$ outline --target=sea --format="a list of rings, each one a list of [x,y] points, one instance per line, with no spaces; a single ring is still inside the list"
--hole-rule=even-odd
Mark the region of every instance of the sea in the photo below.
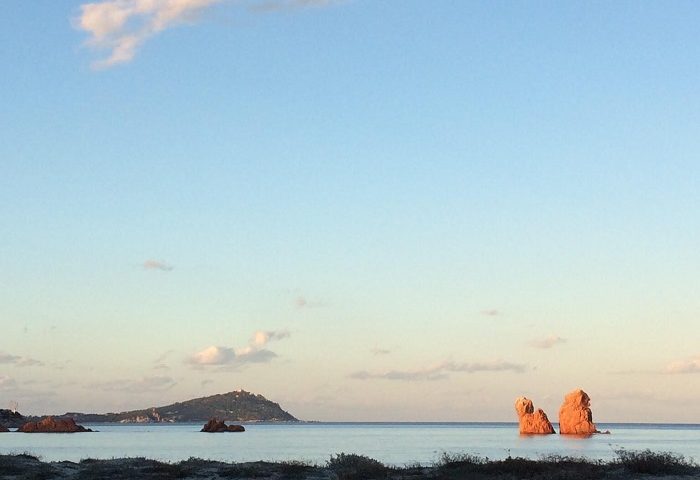
[[[468,454],[500,460],[509,456],[535,459],[551,455],[559,455],[606,460],[614,459],[618,450],[651,450],[657,452],[671,452],[700,461],[700,424],[597,424],[601,431],[609,430],[611,434],[598,434],[586,438],[557,435],[519,436],[517,423],[319,423],[277,424],[245,423],[246,433],[205,434],[200,432],[201,424],[113,424],[85,425],[98,432],[73,434],[40,434],[0,433],[0,453],[31,453],[46,461],[77,461],[87,458],[105,459],[127,457],[140,457],[175,462],[194,457],[228,462],[279,461],[294,460],[323,465],[334,453],[354,453],[369,456],[389,465],[429,465],[440,460],[443,454]]]

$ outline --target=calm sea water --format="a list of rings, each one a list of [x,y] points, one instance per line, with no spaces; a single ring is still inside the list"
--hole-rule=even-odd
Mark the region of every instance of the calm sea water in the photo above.
[[[85,458],[111,458],[143,456],[164,461],[179,461],[193,456],[224,461],[297,460],[323,463],[333,454],[341,452],[364,454],[388,464],[401,465],[418,462],[428,464],[438,459],[443,452],[472,454],[495,459],[510,455],[534,458],[549,454],[559,454],[600,459],[613,459],[615,449],[670,451],[700,460],[700,425],[632,424],[598,424],[600,430],[611,430],[611,435],[596,435],[589,438],[574,438],[558,435],[536,436],[519,436],[516,423],[320,423],[316,424],[248,424],[244,434],[205,434],[199,432],[200,424],[165,425],[161,424],[127,425],[88,425],[100,432],[89,434],[31,434],[9,433],[0,434],[0,453],[30,452],[48,461],[70,460],[75,461]]]

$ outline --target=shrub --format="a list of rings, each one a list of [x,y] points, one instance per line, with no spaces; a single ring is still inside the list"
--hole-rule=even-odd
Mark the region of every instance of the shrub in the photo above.
[[[307,462],[295,460],[289,461],[283,461],[279,463],[279,470],[283,477],[284,478],[304,478],[308,472],[314,468],[312,465]]]
[[[696,471],[699,466],[691,460],[687,459],[682,455],[669,452],[653,452],[648,449],[640,451],[620,449],[615,451],[617,457],[616,462],[632,473],[661,474],[681,474],[692,473]]]
[[[334,471],[341,480],[364,479],[376,479],[386,477],[388,471],[387,467],[377,460],[363,455],[340,453],[334,456],[332,455],[328,463],[328,468]]]

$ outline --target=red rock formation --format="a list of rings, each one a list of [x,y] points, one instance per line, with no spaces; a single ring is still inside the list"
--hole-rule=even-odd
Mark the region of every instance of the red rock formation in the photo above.
[[[62,419],[54,419],[53,417],[49,416],[37,422],[30,422],[26,423],[19,428],[17,432],[30,433],[68,433],[91,432],[93,431],[77,424],[72,418]]]
[[[599,432],[592,420],[592,413],[590,407],[590,398],[582,389],[578,389],[571,392],[565,396],[564,401],[560,409],[559,414],[560,434],[569,434],[586,435]]]
[[[201,432],[213,433],[232,432],[244,432],[245,428],[241,425],[226,425],[226,423],[215,418],[211,418],[207,423],[201,430]]]
[[[9,429],[6,427],[2,425],[0,425],[0,433],[9,432]]]
[[[519,421],[519,429],[521,434],[554,434],[555,432],[545,412],[541,409],[534,411],[533,402],[525,397],[518,397],[515,402],[515,409],[518,415]]]

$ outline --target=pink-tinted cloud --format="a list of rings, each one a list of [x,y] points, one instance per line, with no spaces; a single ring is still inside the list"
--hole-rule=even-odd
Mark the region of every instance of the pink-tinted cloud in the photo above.
[[[145,270],[172,271],[174,267],[171,265],[165,262],[157,260],[150,259],[145,261],[144,261],[142,265]]]
[[[469,362],[459,363],[448,361],[429,367],[413,370],[392,370],[384,372],[378,372],[358,371],[349,375],[350,378],[362,380],[377,379],[407,381],[429,381],[442,380],[448,378],[449,373],[508,372],[521,373],[526,370],[526,365],[498,360],[487,362]]]
[[[387,355],[391,353],[391,351],[387,349],[376,347],[375,347],[370,350],[372,354],[376,356]]]
[[[166,30],[184,24],[195,24],[204,12],[217,4],[228,3],[236,5],[246,5],[248,10],[261,12],[292,8],[322,6],[333,3],[329,0],[270,0],[266,1],[244,0],[229,2],[222,0],[104,0],[85,4],[80,5],[80,13],[73,23],[76,28],[85,31],[89,36],[86,44],[94,49],[106,52],[106,56],[93,64],[94,68],[107,68],[131,61],[146,41]]]
[[[529,345],[535,348],[542,349],[549,349],[555,346],[565,343],[566,339],[556,335],[550,335],[543,338],[535,339],[529,342]]]
[[[674,361],[668,364],[664,370],[664,373],[673,374],[685,374],[700,373],[700,356],[696,357],[679,360]]]
[[[201,351],[194,354],[188,359],[188,363],[199,367],[208,366],[236,366],[248,363],[266,363],[278,356],[275,353],[265,347],[269,342],[289,338],[290,334],[287,330],[275,331],[261,331],[254,332],[247,345],[241,348],[235,349],[231,347],[221,346],[210,346]]]

